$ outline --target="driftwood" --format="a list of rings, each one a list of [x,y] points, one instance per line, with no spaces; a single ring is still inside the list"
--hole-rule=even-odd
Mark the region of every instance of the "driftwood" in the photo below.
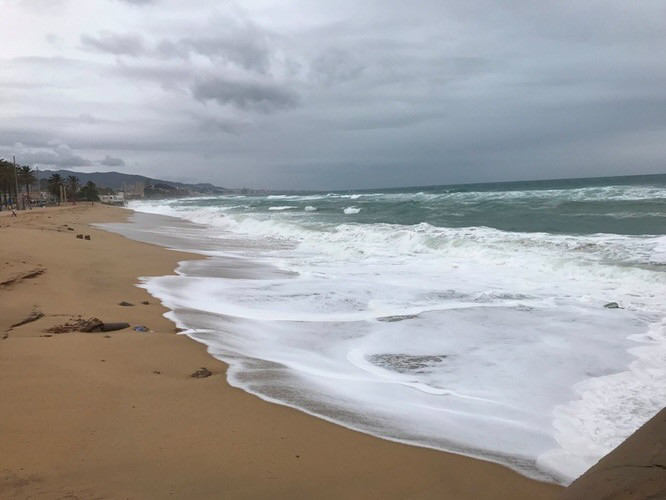
[[[130,324],[125,322],[119,322],[115,323],[103,323],[103,330],[101,331],[107,332],[119,330],[126,328],[127,328],[131,325]]]
[[[103,322],[97,318],[93,318],[85,319],[81,318],[61,325],[54,326],[44,331],[50,333],[58,333],[81,332],[88,332],[103,331]]]
[[[129,327],[130,323],[122,322],[105,323],[97,318],[93,317],[88,319],[79,318],[64,324],[55,326],[45,330],[45,332],[52,333],[58,333],[81,332],[87,333],[96,332],[108,332],[120,330]]]
[[[33,322],[45,316],[44,315],[41,311],[34,311],[27,317],[21,321],[15,324],[11,325],[10,329],[11,328],[19,327],[28,323]]]
[[[44,273],[47,269],[40,268],[32,270],[26,273],[23,273],[3,282],[0,282],[0,287],[8,287],[12,285],[20,282],[24,280],[34,278],[39,276]]]

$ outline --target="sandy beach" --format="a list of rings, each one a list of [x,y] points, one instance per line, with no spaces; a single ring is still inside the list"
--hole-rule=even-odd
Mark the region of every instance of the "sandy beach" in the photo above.
[[[288,498],[554,498],[563,491],[562,487],[530,480],[502,466],[451,454],[398,444],[355,432],[285,407],[267,403],[226,384],[224,364],[209,356],[203,346],[176,332],[173,324],[162,316],[166,310],[144,290],[136,287],[139,276],[170,274],[180,260],[201,258],[141,243],[91,227],[89,223],[123,221],[130,212],[120,208],[81,205],[23,212],[16,217],[0,215],[0,333],[0,394],[3,404],[0,432],[4,452],[0,455],[0,498]],[[75,320],[79,317],[148,326],[149,334],[128,329],[107,333],[44,333],[48,328]],[[190,375],[203,366],[213,373],[209,378],[197,379]],[[37,320],[12,328],[35,312],[45,315]],[[76,238],[77,234],[90,235],[90,240]],[[124,300],[134,306],[118,305]]]

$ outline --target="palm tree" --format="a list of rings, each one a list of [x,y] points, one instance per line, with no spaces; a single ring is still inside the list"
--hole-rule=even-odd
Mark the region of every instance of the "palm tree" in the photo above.
[[[47,182],[48,189],[51,194],[55,196],[59,205],[60,201],[60,188],[64,185],[64,181],[60,174],[56,173],[50,176]]]
[[[17,197],[16,188],[16,184],[15,169],[13,163],[0,158],[0,198],[2,198],[0,205],[4,204],[5,206],[9,206],[9,201],[12,197],[15,201]]]
[[[30,185],[34,185],[37,181],[37,178],[33,170],[28,166],[23,166],[19,168],[19,177],[26,188],[27,195],[30,200]]]
[[[76,196],[80,188],[80,181],[78,177],[73,175],[67,176],[67,189],[73,200],[76,204]]]
[[[94,182],[88,180],[87,184],[82,187],[81,188],[80,192],[82,196],[85,200],[90,202],[99,201],[99,197],[97,187]]]

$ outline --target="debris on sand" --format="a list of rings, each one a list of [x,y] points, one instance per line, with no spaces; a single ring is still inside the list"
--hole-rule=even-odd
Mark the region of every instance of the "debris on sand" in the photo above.
[[[97,318],[92,318],[86,319],[79,319],[60,325],[54,326],[44,331],[50,333],[58,333],[81,332],[96,332],[103,331],[104,323]]]
[[[41,311],[33,311],[31,314],[21,321],[15,324],[11,325],[10,329],[11,328],[15,328],[37,320],[45,316],[44,315]]]
[[[130,324],[125,322],[118,322],[114,323],[103,323],[103,331],[106,332],[114,331],[123,329],[127,328],[131,325]]]
[[[47,269],[39,268],[16,276],[6,281],[0,282],[0,287],[8,287],[12,285],[16,284],[24,280],[34,278],[39,276],[44,273]]]
[[[130,307],[135,305],[126,301],[123,301],[118,304],[121,306]]]
[[[606,304],[605,303],[604,308],[611,309],[621,309],[621,308],[617,302],[610,302]]]
[[[133,329],[138,332],[147,332],[150,330],[144,325],[138,325],[133,328]]]
[[[192,373],[191,377],[200,379],[202,378],[206,378],[212,375],[212,374],[207,368],[203,367],[201,367],[201,368],[193,373]]]

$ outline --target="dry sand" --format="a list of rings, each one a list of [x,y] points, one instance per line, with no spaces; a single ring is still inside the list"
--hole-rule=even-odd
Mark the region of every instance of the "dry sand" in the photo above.
[[[175,332],[174,325],[162,316],[165,309],[142,289],[136,288],[137,276],[171,274],[178,261],[197,257],[141,243],[89,227],[90,222],[123,221],[129,213],[121,208],[81,205],[19,213],[17,218],[0,215],[0,334],[38,310],[46,316],[8,331],[0,344],[0,498],[397,498],[550,499],[564,491],[560,487],[527,479],[504,467],[466,457],[389,442],[343,428],[286,407],[270,404],[226,384],[225,365],[209,356],[203,346]],[[71,333],[47,335],[44,330],[79,316],[148,326],[153,332]],[[190,374],[205,365],[214,375],[196,380]],[[76,239],[76,234],[90,234],[91,240]],[[134,307],[119,306],[120,301],[132,302]]]

